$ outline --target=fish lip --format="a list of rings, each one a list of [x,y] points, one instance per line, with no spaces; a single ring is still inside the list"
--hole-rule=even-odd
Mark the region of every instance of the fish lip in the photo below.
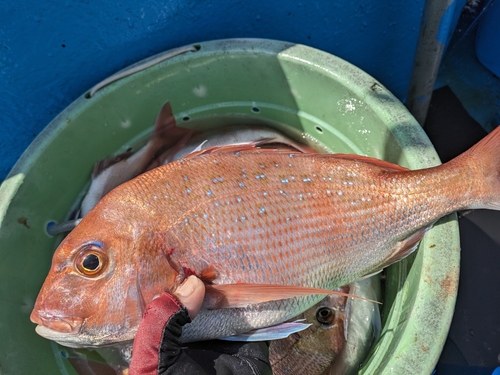
[[[112,335],[105,335],[97,336],[81,334],[62,333],[62,332],[55,331],[42,325],[36,325],[35,332],[46,339],[54,341],[63,346],[73,348],[99,348],[107,346],[117,346],[131,344],[132,346],[133,338],[118,342],[114,340]]]
[[[51,331],[60,333],[65,334],[69,334],[74,335],[79,333],[84,323],[84,319],[79,317],[63,317],[59,316],[43,311],[33,311],[30,316],[30,320],[34,323],[38,324],[39,327],[45,327]]]
[[[43,325],[38,325],[35,329],[37,334],[49,340],[55,341],[59,344],[68,347],[77,348],[90,347],[85,343],[81,343],[78,339],[78,335],[70,333],[64,333],[53,330]]]

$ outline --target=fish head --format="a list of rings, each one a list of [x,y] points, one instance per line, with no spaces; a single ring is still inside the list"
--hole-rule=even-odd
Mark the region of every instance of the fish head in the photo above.
[[[344,330],[345,307],[347,302],[347,296],[329,295],[296,318],[312,325],[307,329],[289,336],[287,339],[272,341],[269,348],[270,352],[270,362],[275,373],[304,373],[317,374],[324,374],[335,358],[341,351],[345,343]],[[337,290],[344,293],[349,293],[349,288],[343,287]]]
[[[42,336],[69,347],[97,347],[125,342],[133,339],[147,303],[164,290],[157,286],[163,282],[157,275],[162,272],[168,281],[172,271],[168,269],[168,261],[157,258],[140,255],[138,249],[145,244],[137,241],[140,229],[134,220],[126,220],[127,214],[120,210],[111,210],[98,204],[59,245],[54,254],[51,267],[35,303],[30,319],[38,325],[35,331]],[[141,272],[140,258],[149,258],[157,269],[146,269]],[[142,276],[151,272],[156,272],[157,281],[156,286],[151,287],[151,276]]]
[[[306,322],[312,323],[309,332],[305,333],[302,339],[302,345],[309,348],[317,355],[321,354],[332,358],[338,354],[344,345],[345,339],[344,329],[345,309],[347,301],[347,297],[332,294],[325,297],[324,299],[304,313],[304,318]],[[347,294],[350,290],[344,287],[339,289]]]

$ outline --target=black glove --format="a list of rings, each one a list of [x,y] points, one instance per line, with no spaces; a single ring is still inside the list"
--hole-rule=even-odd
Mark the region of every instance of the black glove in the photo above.
[[[138,329],[134,342],[130,371],[130,375],[166,375],[175,374],[198,375],[265,375],[272,374],[271,366],[269,362],[269,351],[267,342],[253,342],[249,343],[214,340],[181,345],[180,340],[183,325],[191,321],[187,311],[173,296],[164,292],[160,297],[152,301],[148,306]]]

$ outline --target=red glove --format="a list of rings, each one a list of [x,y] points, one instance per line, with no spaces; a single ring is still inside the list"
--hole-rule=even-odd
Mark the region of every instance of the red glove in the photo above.
[[[148,305],[138,329],[133,346],[133,357],[129,371],[130,375],[153,375],[164,374],[167,370],[177,359],[181,352],[180,337],[183,324],[191,322],[191,320],[186,309],[182,307],[175,297],[167,293],[163,293],[160,297],[155,299]]]
[[[129,375],[161,375],[178,374],[201,375],[251,375],[272,374],[269,359],[268,343],[263,342],[231,342],[215,340],[182,345],[180,339],[183,325],[192,321],[190,315],[195,317],[201,306],[204,295],[204,284],[194,276],[190,276],[175,292],[187,309],[172,295],[164,293],[148,305],[138,329],[133,345],[132,360],[129,371]]]

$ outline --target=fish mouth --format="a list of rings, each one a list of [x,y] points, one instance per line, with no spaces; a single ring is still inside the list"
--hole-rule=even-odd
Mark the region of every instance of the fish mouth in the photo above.
[[[133,337],[117,341],[113,339],[113,336],[103,335],[99,336],[95,336],[87,334],[83,334],[65,333],[53,330],[43,325],[38,325],[35,329],[37,334],[49,340],[54,341],[63,346],[73,348],[100,348],[106,346],[113,346],[117,347],[131,345]]]
[[[102,345],[94,345],[90,342],[84,337],[83,338],[76,334],[66,333],[62,333],[51,329],[41,325],[37,325],[35,329],[37,334],[45,338],[56,342],[61,345],[68,347],[75,348],[80,348],[99,347]]]
[[[62,334],[67,334],[74,335],[79,333],[85,319],[77,317],[62,317],[51,314],[46,312],[38,311],[33,311],[31,314],[30,319],[32,322],[38,324],[38,327],[43,327],[57,333]]]

